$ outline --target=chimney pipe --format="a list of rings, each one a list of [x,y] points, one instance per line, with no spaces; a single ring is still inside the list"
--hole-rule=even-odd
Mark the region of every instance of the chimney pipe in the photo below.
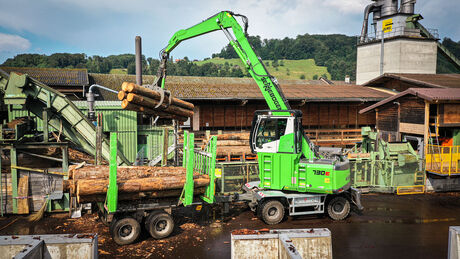
[[[414,11],[416,0],[400,0],[400,13],[409,14],[414,14]]]
[[[360,42],[364,42],[367,37],[368,31],[368,20],[370,12],[372,12],[374,8],[376,5],[377,4],[373,3],[368,5],[365,7],[364,15],[364,19],[361,34],[360,38]]]
[[[140,36],[136,36],[135,39],[135,57],[136,75],[136,84],[138,85],[142,85],[142,53],[141,42],[141,38]]]

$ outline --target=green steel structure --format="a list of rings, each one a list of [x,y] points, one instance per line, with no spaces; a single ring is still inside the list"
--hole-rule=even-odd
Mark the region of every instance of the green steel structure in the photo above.
[[[412,193],[423,192],[425,183],[425,171],[423,167],[423,162],[408,142],[394,143],[389,143],[377,137],[379,133],[371,131],[370,127],[363,127],[362,132],[363,140],[361,144],[355,146],[349,156],[350,160],[352,176],[352,185],[357,188],[367,188],[373,192],[396,192],[401,193],[405,190]]]
[[[143,223],[151,236],[158,239],[166,237],[170,235],[174,227],[174,222],[172,216],[172,208],[182,205],[186,206],[199,205],[203,202],[211,204],[215,202],[215,179],[216,151],[217,141],[216,137],[212,137],[204,149],[195,149],[194,134],[184,131],[184,151],[182,164],[186,171],[186,180],[180,197],[161,198],[126,201],[118,201],[117,176],[117,164],[115,159],[117,152],[117,133],[111,133],[110,142],[111,154],[109,180],[105,203],[98,203],[99,209],[101,213],[101,217],[104,223],[110,224],[110,232],[115,242],[121,245],[133,243],[139,237],[141,230],[140,224]],[[193,174],[205,174],[209,176],[210,182],[202,196],[198,199],[194,194],[194,189]]]
[[[123,110],[119,101],[95,101],[95,113],[102,114],[103,120],[103,132],[107,134],[111,132],[118,132],[118,137],[119,145],[118,149],[127,159],[130,163],[134,163],[138,155],[148,160],[154,159],[162,155],[164,140],[163,136],[165,127],[145,125],[138,125],[137,120],[137,113],[133,111]],[[30,117],[35,122],[37,131],[43,131],[43,120],[21,106],[22,105],[11,105],[8,111],[8,121],[23,117]],[[72,101],[75,105],[83,114],[87,114],[88,110],[88,106],[86,101]],[[169,128],[169,147],[174,144],[173,128]],[[48,132],[55,130],[53,127],[49,126]],[[174,154],[172,153],[168,157],[170,160]],[[140,154],[141,150],[143,154]]]
[[[262,219],[269,224],[276,224],[283,219],[285,209],[289,209],[289,215],[299,215],[324,213],[326,205],[329,216],[338,220],[348,216],[350,209],[350,201],[360,209],[359,192],[350,188],[350,172],[348,160],[339,154],[333,155],[327,159],[318,154],[317,149],[305,134],[302,125],[302,115],[300,111],[292,110],[275,77],[269,74],[262,61],[255,53],[250,44],[247,36],[248,20],[246,16],[228,11],[223,11],[189,28],[177,31],[169,41],[168,45],[160,52],[162,58],[157,74],[157,78],[152,87],[157,88],[166,88],[166,68],[170,53],[181,42],[201,35],[220,30],[224,33],[233,48],[258,86],[265,99],[270,110],[255,112],[250,137],[251,150],[258,155],[260,183],[247,183],[245,187],[248,193],[247,200],[254,211],[261,210]],[[244,24],[244,30],[235,18],[240,17]],[[310,202],[299,202],[302,200]]]
[[[109,213],[114,213],[117,209],[118,197],[117,174],[117,163],[116,159],[117,149],[117,133],[113,131],[110,135],[110,152],[111,154],[109,168],[109,183],[107,193],[106,208]]]
[[[2,84],[0,86],[4,93],[4,103],[11,109],[11,105],[20,105],[32,114],[45,122],[42,128],[45,142],[48,141],[49,126],[60,132],[76,145],[80,147],[90,154],[95,153],[96,141],[94,136],[96,135],[95,127],[77,107],[61,93],[53,89],[26,75],[20,75],[12,72],[9,76],[1,71],[0,76]],[[108,161],[110,156],[110,151],[107,139],[103,138],[102,155]],[[121,152],[118,154],[117,163],[122,164],[129,164],[129,162]]]

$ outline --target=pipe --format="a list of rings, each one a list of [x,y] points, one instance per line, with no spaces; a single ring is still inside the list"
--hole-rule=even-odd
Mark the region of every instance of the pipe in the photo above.
[[[415,7],[416,0],[400,0],[400,13],[409,14],[414,14],[414,5]]]
[[[360,39],[360,43],[365,42],[363,41],[367,38],[368,30],[368,20],[370,12],[373,11],[373,10],[376,5],[375,3],[371,3],[365,7],[364,14],[364,19],[361,34]]]
[[[104,90],[117,94],[118,94],[118,92],[114,90],[97,84],[94,84],[90,86],[87,94],[88,110],[88,118],[93,121],[95,120],[95,114],[94,109],[95,97],[93,91],[94,88],[98,88]]]
[[[141,38],[140,36],[136,36],[135,39],[135,57],[136,75],[136,84],[142,86],[142,65],[141,61],[142,53],[141,42]]]

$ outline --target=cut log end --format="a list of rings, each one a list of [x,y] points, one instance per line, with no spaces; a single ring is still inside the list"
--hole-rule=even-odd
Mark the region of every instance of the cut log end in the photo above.
[[[119,91],[117,97],[118,95],[118,99],[121,101],[126,98],[126,94],[127,95],[125,91]]]

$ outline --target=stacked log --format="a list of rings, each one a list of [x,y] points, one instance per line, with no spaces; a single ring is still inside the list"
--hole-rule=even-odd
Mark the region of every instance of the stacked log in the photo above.
[[[185,168],[179,167],[156,167],[134,166],[125,166],[117,168],[117,183],[119,196],[119,200],[134,200],[152,198],[179,197],[185,183],[186,173]],[[63,185],[65,191],[69,191],[72,197],[76,197],[79,203],[86,202],[96,202],[105,200],[107,189],[109,182],[109,166],[100,165],[102,166],[71,166],[69,169],[69,179]],[[210,181],[209,176],[206,175],[194,174],[195,194],[203,194]]]
[[[250,133],[248,132],[243,132],[239,133],[228,133],[215,135],[217,138],[217,156],[235,156],[252,155],[249,143]],[[204,143],[203,147],[205,147],[211,136],[210,135]]]
[[[155,90],[143,87],[132,83],[124,82],[122,85],[122,89],[118,94],[118,99],[123,102],[121,105],[123,109],[131,110],[153,115],[157,115],[163,118],[169,118],[181,121],[186,121],[188,118],[193,116],[194,104],[172,97],[165,95],[163,101],[160,105],[161,93]]]

